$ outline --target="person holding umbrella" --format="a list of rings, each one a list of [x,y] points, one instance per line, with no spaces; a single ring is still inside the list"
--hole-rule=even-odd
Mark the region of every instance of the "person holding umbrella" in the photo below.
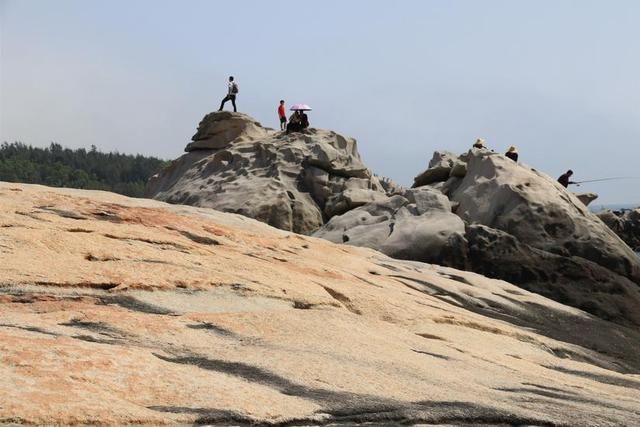
[[[294,111],[290,118],[286,129],[287,133],[294,132],[301,132],[305,129],[309,127],[309,122],[307,114],[303,113],[306,111],[311,111],[311,109],[308,105],[304,104],[295,104],[289,109]]]

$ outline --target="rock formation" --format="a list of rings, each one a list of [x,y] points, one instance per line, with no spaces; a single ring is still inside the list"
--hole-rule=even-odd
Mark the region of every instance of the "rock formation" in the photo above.
[[[443,194],[430,188],[424,188],[412,189],[377,202],[370,203],[333,218],[313,235],[335,242],[367,247],[378,250],[394,258],[444,264],[461,268],[465,268],[466,250],[467,244],[464,238],[465,224],[458,216],[452,213],[451,203]]]
[[[370,424],[604,426],[640,424],[640,331],[617,325],[498,280],[445,267],[392,259],[378,252],[282,231],[242,216],[101,192],[46,188],[38,185],[0,184],[0,424],[74,425],[339,425]],[[425,206],[445,211],[447,200],[422,189],[401,197],[409,202],[401,206],[416,218]],[[478,232],[502,233],[500,239],[516,239],[510,234],[477,224]],[[540,257],[561,256],[533,248]]]
[[[221,211],[237,213],[256,219],[281,229],[308,235],[318,229],[326,219],[367,203],[385,198],[386,193],[382,184],[361,161],[355,140],[330,131],[315,129],[289,135],[264,128],[249,116],[240,113],[217,112],[206,115],[200,124],[192,142],[185,147],[186,153],[149,181],[146,191],[150,197],[171,203],[213,208]],[[387,186],[395,186],[387,180]]]
[[[597,216],[623,240],[630,247],[637,253],[640,253],[640,208],[632,210],[615,211],[607,210],[598,213]]]
[[[445,195],[443,202],[421,210],[412,205],[407,197],[396,196],[360,207],[344,215],[333,218],[313,235],[334,241],[374,248],[394,257],[432,262],[471,270],[492,277],[503,279],[557,300],[586,310],[603,318],[640,325],[640,259],[575,196],[549,177],[533,169],[485,149],[473,149],[462,156],[436,152],[428,170],[416,177],[414,188],[406,193],[418,191],[428,194],[438,191]]]
[[[469,270],[508,281],[609,320],[640,325],[640,258],[586,208],[588,200],[570,193],[553,179],[527,166],[485,149],[473,149],[459,156],[450,152],[435,152],[426,171],[417,176],[412,189],[407,190],[386,179],[379,180],[361,161],[355,140],[327,130],[314,129],[288,135],[265,128],[248,116],[240,113],[219,112],[208,114],[202,121],[185,154],[148,182],[147,192],[156,199],[242,214],[284,230],[325,238],[334,242],[375,249],[395,258],[434,263]]]

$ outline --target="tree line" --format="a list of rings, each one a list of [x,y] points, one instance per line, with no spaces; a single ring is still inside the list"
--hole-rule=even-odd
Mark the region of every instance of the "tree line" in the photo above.
[[[5,142],[0,145],[0,181],[39,184],[56,187],[66,187],[109,191],[133,197],[143,197],[145,184],[150,177],[161,170],[169,162],[153,157],[123,154],[116,152],[102,153],[93,144],[89,150],[63,148],[60,144],[52,143],[46,148],[35,147],[18,142],[10,143]]]

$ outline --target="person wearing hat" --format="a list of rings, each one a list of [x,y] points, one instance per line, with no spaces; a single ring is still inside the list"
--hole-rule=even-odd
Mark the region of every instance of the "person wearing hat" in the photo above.
[[[482,149],[486,149],[485,141],[481,138],[478,138],[474,144],[473,143],[473,148]]]
[[[518,160],[518,151],[516,147],[511,145],[505,154],[506,158],[507,157],[515,162],[519,161]]]

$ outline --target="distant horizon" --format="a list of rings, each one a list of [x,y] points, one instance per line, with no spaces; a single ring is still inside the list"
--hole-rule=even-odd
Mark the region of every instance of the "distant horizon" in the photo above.
[[[279,99],[312,105],[311,125],[356,138],[363,161],[375,172],[406,186],[426,167],[435,149],[464,153],[479,136],[493,149],[499,153],[516,144],[522,161],[554,177],[572,168],[578,181],[614,176],[637,170],[640,157],[640,34],[640,2],[625,0],[608,3],[592,0],[558,2],[549,0],[511,2],[507,0],[404,1],[398,5],[379,0],[326,1],[293,10],[287,4],[240,0],[231,3],[161,0],[93,2],[78,0],[0,0],[0,139],[44,147],[53,141],[74,149],[88,142],[104,150],[151,155],[170,160],[180,156],[203,115],[218,108],[230,74],[239,82],[238,108],[270,128],[278,127],[276,110]],[[640,200],[640,186],[635,182],[584,184],[579,190],[597,192],[603,204]]]

